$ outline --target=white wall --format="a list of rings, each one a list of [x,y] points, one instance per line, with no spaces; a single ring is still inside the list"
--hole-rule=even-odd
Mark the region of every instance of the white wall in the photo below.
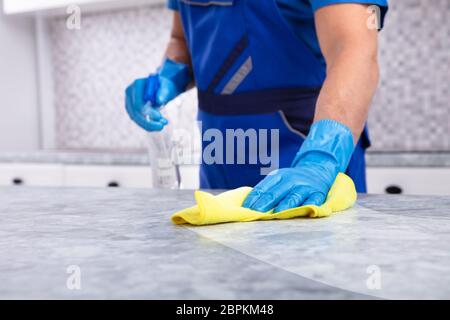
[[[33,150],[39,148],[39,122],[36,65],[36,56],[34,32],[34,19],[30,17],[12,17],[6,16],[0,11],[0,151]],[[0,8],[2,7],[2,0],[0,0]]]

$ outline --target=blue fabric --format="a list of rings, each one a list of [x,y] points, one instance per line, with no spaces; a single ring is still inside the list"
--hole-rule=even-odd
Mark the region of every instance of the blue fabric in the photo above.
[[[256,163],[250,164],[249,157],[249,153],[258,154],[261,143],[267,143],[268,155],[272,149],[272,130],[275,129],[279,130],[279,151],[278,166],[274,169],[281,168],[285,168],[290,166],[299,148],[304,141],[304,137],[299,133],[289,128],[279,112],[256,115],[218,115],[199,110],[198,119],[201,123],[202,137],[209,130],[219,130],[222,136],[226,138],[226,131],[231,129],[234,130],[241,129],[245,131],[249,130],[255,130],[259,133],[261,129],[267,129],[267,139],[258,139],[256,144],[251,144],[247,141],[245,147],[246,165],[238,164],[237,155],[238,157],[237,142],[234,146],[233,151],[228,150],[224,150],[222,159],[225,159],[229,151],[234,153],[233,163],[227,164],[226,163],[210,164],[205,162],[205,153],[203,156],[203,161],[200,171],[200,182],[201,188],[208,189],[232,189],[244,186],[254,186],[265,177],[261,172],[262,167],[270,167],[272,164],[262,163],[259,156]],[[203,141],[203,151],[215,141]],[[231,148],[229,142],[227,147]]]
[[[222,0],[220,5],[211,4],[208,0],[196,0],[184,1],[178,0],[169,2],[169,7],[180,11],[187,43],[191,56],[196,85],[199,91],[199,118],[202,122],[203,130],[216,129],[225,133],[227,129],[271,129],[276,128],[280,130],[280,169],[289,167],[303,141],[299,132],[307,134],[313,120],[316,99],[326,75],[326,65],[319,47],[315,31],[313,9],[309,1],[265,0],[250,1],[236,0]],[[260,172],[262,164],[205,164],[201,165],[201,188],[230,189],[245,185],[254,186],[265,177]],[[352,177],[359,187],[358,191],[364,191],[365,180],[364,171],[364,149],[370,144],[365,130],[356,152],[348,167],[352,172]],[[244,64],[251,59],[252,70],[240,80],[232,93],[223,94],[223,90],[235,77]],[[280,115],[279,110],[285,111],[285,116],[298,132],[293,132]],[[246,150],[246,156],[254,154],[255,150],[250,148]],[[297,94],[310,91],[317,94],[312,96]],[[327,1],[313,7],[316,9],[332,1]],[[203,149],[207,149],[209,144],[204,142]],[[380,0],[374,0],[370,3],[384,2]],[[291,6],[294,2],[299,6]]]
[[[322,55],[317,36],[314,21],[314,12],[323,7],[329,5],[343,3],[352,3],[371,4],[378,5],[381,9],[381,27],[383,27],[386,14],[388,10],[388,0],[275,0],[281,13],[288,23],[290,27],[299,39],[302,39],[305,43],[317,57],[325,63]],[[179,10],[178,0],[168,0],[167,7],[173,10]]]
[[[312,123],[308,121],[313,119],[316,104],[321,88],[285,88],[257,91],[245,92],[229,95],[221,95],[205,92],[200,92],[198,96],[199,100],[200,108],[205,111],[221,115],[262,114],[280,110],[286,113],[289,119],[296,123],[296,128],[301,128],[306,124],[308,128]]]
[[[188,5],[180,0],[178,4],[183,23],[188,46],[192,56],[192,60],[197,86],[200,91],[207,91],[224,63],[234,54],[234,49],[242,37],[248,35],[250,46],[246,48],[234,65],[229,68],[221,83],[213,89],[216,94],[220,94],[224,84],[232,77],[242,61],[251,56],[254,68],[250,74],[237,88],[236,93],[241,92],[278,88],[313,87],[320,87],[325,79],[325,64],[301,41],[290,31],[273,0],[251,1],[243,1],[235,0],[233,6],[211,6],[195,5],[191,0]],[[278,67],[274,68],[268,60],[276,62]]]
[[[279,11],[287,27],[282,31],[288,33],[292,33],[297,39],[302,41],[304,45],[308,50],[307,59],[309,55],[314,55],[316,72],[324,72],[325,68],[325,61],[321,52],[315,28],[314,19],[314,12],[322,7],[333,4],[342,3],[353,3],[374,4],[380,6],[381,10],[382,25],[388,8],[387,0],[268,0],[277,4],[277,8],[272,13],[273,17],[278,15],[273,13]],[[168,0],[168,7],[175,10],[181,10],[183,16],[183,11],[190,11],[185,16],[192,17],[197,12],[207,12],[215,17],[217,22],[210,31],[210,36],[218,35],[226,31],[219,26],[222,20],[232,18],[232,15],[224,15],[223,11],[231,11],[225,6],[206,6],[187,5],[180,0]],[[215,61],[224,61],[226,54],[222,47],[212,43],[208,43],[206,47],[211,50],[211,54]],[[248,1],[244,4],[245,1],[235,0],[221,0],[225,2],[236,1],[233,7],[234,11],[240,11],[243,6],[249,9],[256,3],[264,4],[267,0],[253,1]],[[185,25],[187,28],[185,29],[189,36],[196,27],[190,23],[194,20],[190,19]],[[241,84],[241,90],[250,90],[248,82]],[[225,82],[226,78],[216,90],[219,93]],[[194,0],[190,3],[201,2],[199,3],[209,2],[206,0]],[[240,16],[236,14],[233,23],[238,23]],[[273,56],[273,59],[281,59],[277,56]],[[203,22],[200,25],[204,26],[208,24]],[[265,50],[265,46],[258,49]],[[187,7],[190,10],[182,10]],[[213,50],[215,46],[218,50]],[[195,50],[195,47],[190,48]]]
[[[274,129],[279,129],[279,168],[290,168],[299,148],[303,143],[306,137],[293,128],[289,128],[280,113],[276,113],[257,115],[216,115],[200,110],[198,115],[198,119],[202,124],[201,129],[202,135],[210,129],[218,129],[225,138],[227,129],[242,129],[245,131],[249,129],[254,129],[258,130],[264,128],[269,130]],[[238,165],[236,157],[233,164],[212,164],[202,163],[200,170],[200,187],[204,189],[232,189],[244,186],[256,186],[265,176],[261,175],[261,168],[267,167],[267,164],[262,164],[259,160],[257,164]],[[365,172],[366,168],[365,157],[365,147],[361,139],[356,146],[347,168],[346,172],[354,181],[358,192],[363,193],[367,192]],[[203,141],[203,150],[214,142],[212,138],[211,141]],[[247,158],[251,150],[248,144],[245,151]],[[268,143],[268,150],[271,151],[271,143]],[[226,159],[226,152],[224,152],[222,159]],[[263,141],[258,140],[258,146]],[[235,155],[237,156],[236,149],[234,149]],[[271,142],[270,138],[266,141]]]
[[[337,4],[352,3],[361,4],[376,5],[380,7],[381,9],[381,23],[383,26],[383,22],[388,9],[388,1],[386,0],[308,0],[312,7],[313,11],[316,11],[321,8],[330,5]],[[294,0],[276,0],[279,1],[286,1],[293,2],[291,1],[297,2]]]

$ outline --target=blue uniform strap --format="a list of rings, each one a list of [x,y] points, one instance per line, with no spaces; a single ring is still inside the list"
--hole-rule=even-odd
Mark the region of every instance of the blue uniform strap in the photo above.
[[[321,88],[313,88],[304,87],[300,88],[287,88],[260,90],[256,91],[236,93],[228,95],[221,95],[208,92],[198,92],[199,109],[213,114],[226,115],[261,114],[275,112],[286,109],[298,108],[300,110],[306,108],[315,108],[315,104]]]

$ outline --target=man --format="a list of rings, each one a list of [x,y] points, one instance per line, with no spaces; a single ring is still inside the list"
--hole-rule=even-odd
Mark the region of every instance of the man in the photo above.
[[[387,0],[169,0],[169,7],[174,10],[172,33],[165,55],[166,59],[158,71],[147,79],[139,79],[127,89],[127,110],[132,120],[147,131],[161,131],[168,122],[157,109],[195,84],[199,92],[199,118],[204,132],[209,129],[217,129],[225,135],[228,129],[279,130],[280,169],[265,177],[260,174],[262,163],[241,165],[235,162],[202,164],[200,174],[201,188],[229,189],[245,185],[256,186],[244,203],[245,207],[264,212],[272,209],[276,212],[303,205],[322,205],[339,171],[345,172],[352,177],[359,192],[366,192],[364,151],[370,144],[365,125],[371,101],[377,86],[379,75],[377,60],[377,28],[371,28],[369,21],[379,8],[381,23],[387,10]],[[256,155],[257,151],[254,146],[246,145],[246,156]],[[152,107],[145,105],[150,100]]]

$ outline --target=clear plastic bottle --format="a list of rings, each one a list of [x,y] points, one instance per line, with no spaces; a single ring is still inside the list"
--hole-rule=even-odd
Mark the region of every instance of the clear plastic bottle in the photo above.
[[[174,149],[174,145],[172,139],[172,130],[170,125],[169,125],[159,132],[148,132],[148,146],[149,156],[152,172],[152,185],[154,188],[167,189],[180,189],[180,177],[179,168],[175,158],[176,153]]]

